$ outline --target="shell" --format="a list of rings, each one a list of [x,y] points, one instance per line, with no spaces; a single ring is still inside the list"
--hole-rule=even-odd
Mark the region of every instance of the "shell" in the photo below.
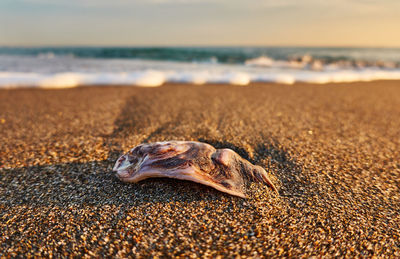
[[[167,142],[158,142],[140,145],[135,147],[118,159],[113,169],[119,179],[125,182],[130,182],[135,183],[148,178],[157,177],[165,177],[192,181],[212,187],[220,191],[239,197],[246,198],[243,189],[246,182],[258,182],[266,184],[276,192],[276,188],[262,167],[255,165],[244,159],[231,149],[216,149],[212,146],[205,143],[189,141],[169,141]]]

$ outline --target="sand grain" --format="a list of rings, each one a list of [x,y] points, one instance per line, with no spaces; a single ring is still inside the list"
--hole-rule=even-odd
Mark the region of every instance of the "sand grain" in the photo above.
[[[116,87],[100,87],[59,90],[0,90],[0,96],[0,169],[0,255],[8,256],[25,255],[47,256],[51,255],[128,256],[201,256],[312,256],[400,256],[400,150],[400,86],[398,81],[389,82],[319,85],[298,84],[293,86],[261,84],[242,87],[219,85],[200,86],[172,85],[151,89]],[[278,196],[272,193],[267,186],[251,185],[247,200],[229,196],[198,184],[168,179],[150,179],[138,184],[124,184],[114,177],[111,170],[116,158],[123,152],[140,143],[172,139],[205,141],[219,148],[228,146],[250,161],[265,168],[280,190]]]

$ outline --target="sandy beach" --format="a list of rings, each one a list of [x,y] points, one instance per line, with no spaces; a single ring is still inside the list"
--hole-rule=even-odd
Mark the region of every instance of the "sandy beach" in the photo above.
[[[377,81],[365,83],[347,83],[316,85],[299,83],[292,85],[268,84],[253,84],[246,86],[169,84],[156,88],[114,86],[110,87],[84,87],[55,90],[21,89],[0,91],[0,257],[33,256],[134,256],[233,257],[294,256],[377,256],[400,257],[400,81]],[[234,197],[195,183],[168,179],[149,179],[137,184],[122,183],[114,175],[112,168],[119,155],[140,143],[173,139],[207,142],[218,148],[229,147],[253,163],[264,167],[279,190],[278,196],[266,186],[251,184],[247,193],[248,199]]]

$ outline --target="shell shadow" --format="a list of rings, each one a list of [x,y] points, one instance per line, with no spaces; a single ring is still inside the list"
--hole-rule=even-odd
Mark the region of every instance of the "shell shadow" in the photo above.
[[[1,169],[2,179],[0,186],[5,195],[0,198],[0,204],[7,206],[25,205],[30,206],[55,206],[64,207],[75,206],[79,207],[86,206],[102,206],[106,205],[119,206],[137,206],[144,203],[152,203],[177,201],[181,202],[200,201],[208,200],[213,201],[227,198],[228,196],[210,188],[194,183],[172,179],[153,179],[145,180],[137,184],[130,184],[121,182],[111,171],[111,161],[97,161],[86,163],[70,163],[50,165],[26,167],[11,169]]]
[[[304,189],[311,184],[310,180],[304,172],[302,164],[298,163],[296,159],[290,156],[288,152],[283,148],[279,144],[275,139],[271,139],[263,143],[258,144],[255,150],[256,156],[258,156],[258,160],[264,160],[266,164],[266,169],[268,173],[272,174],[279,179],[280,184],[280,188],[279,193],[281,196],[292,197],[301,197],[305,195]]]
[[[82,163],[76,162],[3,169],[0,170],[1,175],[0,188],[3,194],[0,198],[0,205],[9,206],[23,205],[28,206],[47,206],[70,207],[101,206],[134,207],[146,203],[212,201],[241,198],[233,197],[203,185],[186,181],[164,178],[145,180],[136,184],[122,183],[111,170],[121,151],[111,151],[107,160]]]

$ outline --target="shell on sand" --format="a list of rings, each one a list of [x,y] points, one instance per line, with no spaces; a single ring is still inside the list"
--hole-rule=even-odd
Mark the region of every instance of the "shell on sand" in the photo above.
[[[258,182],[266,184],[276,192],[276,189],[263,168],[252,164],[238,155],[237,153],[230,149],[216,149],[212,146],[206,143],[187,141],[170,141],[166,142],[158,142],[140,145],[135,147],[118,159],[113,169],[118,177],[121,181],[135,183],[147,178],[158,177],[165,177],[191,181],[203,184],[229,194],[245,198],[243,188],[245,183],[250,182]]]

